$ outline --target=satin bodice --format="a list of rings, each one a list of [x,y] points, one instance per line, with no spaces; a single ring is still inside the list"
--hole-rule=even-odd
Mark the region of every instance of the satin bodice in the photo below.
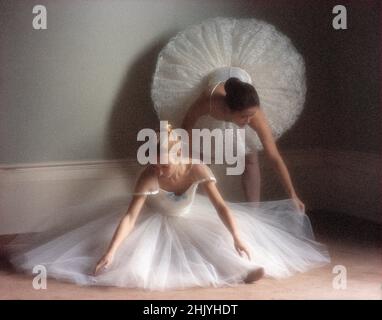
[[[157,210],[163,214],[171,216],[180,216],[184,215],[188,213],[191,207],[194,200],[196,191],[199,184],[206,181],[216,181],[215,177],[210,177],[208,178],[200,179],[192,184],[186,191],[179,195],[178,195],[173,192],[168,191],[158,187],[158,189],[151,194],[147,199],[147,205],[153,209]]]

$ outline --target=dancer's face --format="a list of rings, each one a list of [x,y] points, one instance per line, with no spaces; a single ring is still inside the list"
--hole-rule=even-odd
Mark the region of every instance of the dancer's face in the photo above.
[[[232,115],[231,121],[240,127],[243,127],[248,124],[255,114],[256,112],[257,106],[253,106],[240,111],[232,111],[231,113],[231,117]]]
[[[168,163],[170,164],[161,164],[159,163],[155,165],[156,171],[157,169],[158,176],[162,176],[168,178],[172,176],[176,171],[176,164]]]
[[[159,150],[163,153],[162,155],[162,159],[160,154],[158,154],[157,159],[157,164],[155,165],[157,172],[159,176],[167,177],[167,178],[172,176],[176,171],[178,162],[177,155],[172,152],[169,152],[168,149],[163,147]]]

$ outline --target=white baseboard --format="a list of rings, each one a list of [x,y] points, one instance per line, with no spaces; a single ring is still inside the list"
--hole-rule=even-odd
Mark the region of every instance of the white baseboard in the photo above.
[[[114,160],[112,161],[87,161],[14,165],[0,166],[0,234],[8,234],[34,232],[36,228],[53,215],[64,214],[65,208],[86,203],[99,202],[116,199],[123,199],[132,189],[137,173],[142,167],[133,160]],[[381,156],[373,154],[317,149],[312,150],[299,150],[282,152],[296,189],[309,210],[326,210],[346,213],[382,223],[381,196]],[[279,179],[267,164],[267,161],[260,156],[262,177],[262,200],[280,199],[286,197]],[[223,169],[216,167],[216,173],[223,196],[232,201],[243,200],[240,177],[225,177]]]
[[[83,161],[59,163],[7,166],[0,167],[0,234],[26,233],[38,231],[39,226],[46,225],[46,221],[53,221],[55,217],[59,220],[65,212],[65,208],[91,203],[98,203],[109,200],[122,199],[130,192],[140,167],[134,160],[122,160],[120,161]]]

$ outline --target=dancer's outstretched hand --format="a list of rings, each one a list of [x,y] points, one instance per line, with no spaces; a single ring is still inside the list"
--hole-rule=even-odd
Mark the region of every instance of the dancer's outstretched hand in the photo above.
[[[112,263],[114,258],[112,254],[107,253],[99,260],[95,268],[94,272],[94,276],[97,276],[102,269],[107,269]]]
[[[241,240],[236,238],[234,241],[234,244],[235,248],[241,257],[242,255],[243,257],[243,253],[245,253],[250,261],[251,258],[250,253],[248,249]]]

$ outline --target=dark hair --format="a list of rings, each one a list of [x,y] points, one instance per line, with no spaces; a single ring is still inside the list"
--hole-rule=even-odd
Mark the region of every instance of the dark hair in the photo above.
[[[225,100],[230,109],[234,111],[241,111],[253,106],[259,106],[260,104],[258,93],[252,85],[248,83],[244,82],[239,79],[235,77],[230,77],[225,83],[224,88],[226,92]]]

